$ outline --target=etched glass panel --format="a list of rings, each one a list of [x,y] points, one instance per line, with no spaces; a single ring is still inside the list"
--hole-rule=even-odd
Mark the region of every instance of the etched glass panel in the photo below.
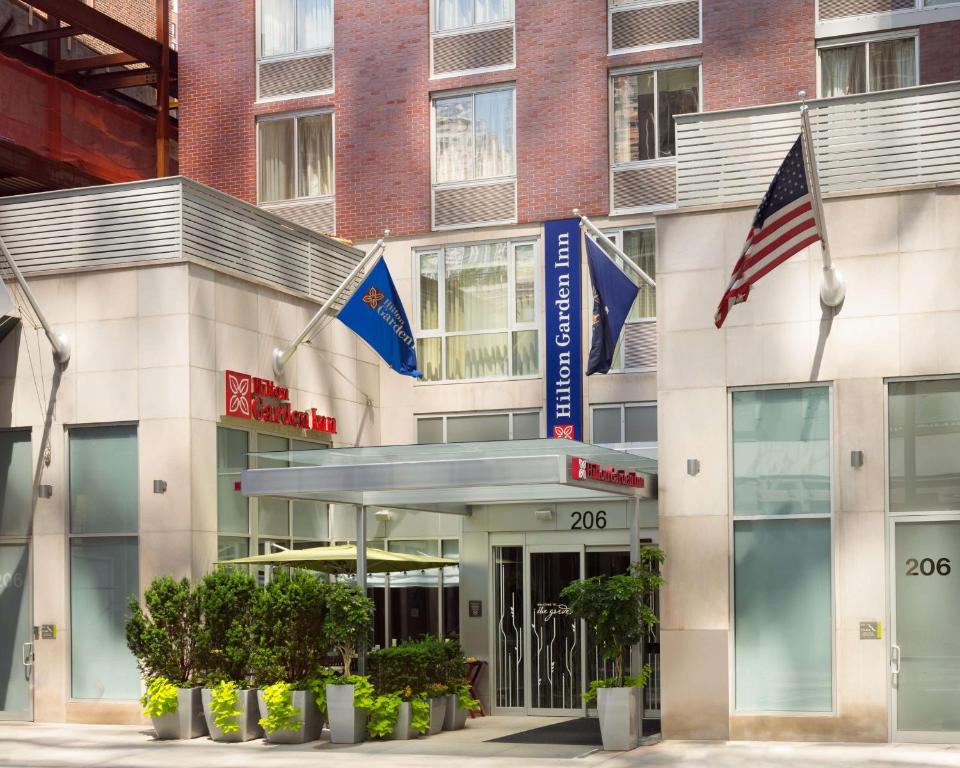
[[[495,656],[494,679],[492,683],[496,707],[501,708],[517,708],[525,706],[524,695],[524,626],[523,565],[523,548],[518,546],[493,547],[494,585]]]
[[[582,708],[581,642],[580,623],[569,615],[567,606],[561,603],[560,591],[573,581],[580,578],[580,554],[576,552],[530,553],[531,589],[531,708],[569,710]]]

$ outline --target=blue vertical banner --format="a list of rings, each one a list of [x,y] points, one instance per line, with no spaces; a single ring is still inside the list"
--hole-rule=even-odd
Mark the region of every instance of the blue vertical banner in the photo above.
[[[581,331],[581,257],[579,219],[573,218],[545,223],[545,328],[547,437],[582,440],[582,354]]]

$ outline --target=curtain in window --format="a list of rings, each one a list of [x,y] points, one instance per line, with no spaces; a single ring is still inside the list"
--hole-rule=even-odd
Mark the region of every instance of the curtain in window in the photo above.
[[[655,262],[655,235],[654,230],[637,230],[624,232],[623,237],[623,251],[629,257],[648,275],[655,281],[656,277]],[[656,317],[656,295],[654,290],[644,283],[634,271],[628,268],[624,270],[639,287],[639,293],[628,316],[628,320],[633,320]]]
[[[480,179],[514,175],[514,136],[513,91],[497,91],[488,93],[480,93],[475,96],[476,126],[476,178]]]
[[[333,159],[332,114],[322,114],[299,119],[298,130],[299,172],[299,197],[313,197],[333,194]]]
[[[438,329],[439,313],[439,255],[435,253],[425,253],[420,256],[420,328],[424,330],[434,330]]]
[[[513,0],[476,0],[476,7],[475,24],[491,23],[508,20],[514,18],[514,5]]]
[[[474,148],[473,125],[474,120],[472,96],[437,100],[435,104],[436,126],[436,181],[440,182],[468,180],[474,178]]]
[[[515,320],[519,323],[533,322],[535,318],[535,262],[533,245],[517,245],[515,249]]]
[[[821,90],[823,97],[833,97],[866,92],[865,46],[861,44],[821,49],[820,53],[821,73]]]
[[[447,248],[445,252],[445,307],[447,331],[467,331],[507,327],[508,285],[508,244],[504,242],[474,246]]]
[[[291,199],[295,196],[294,181],[294,124],[292,120],[270,120],[259,123],[259,170],[260,202],[267,202]]]
[[[916,74],[914,46],[916,41],[912,38],[870,43],[870,91],[877,91],[916,86]]]
[[[436,0],[436,31],[443,31],[471,26],[473,23],[474,0]]]
[[[699,72],[697,67],[666,69],[659,71],[657,75],[658,97],[659,141],[659,156],[664,157],[672,157],[675,153],[675,127],[674,116],[699,111]]]
[[[297,0],[297,50],[304,51],[333,47],[333,23],[332,0]]]
[[[296,48],[296,28],[295,24],[296,6],[296,0],[261,0],[261,56],[269,56],[294,52]]]
[[[656,158],[654,112],[654,73],[642,73],[640,74],[614,77],[614,163],[619,164],[639,160]]]

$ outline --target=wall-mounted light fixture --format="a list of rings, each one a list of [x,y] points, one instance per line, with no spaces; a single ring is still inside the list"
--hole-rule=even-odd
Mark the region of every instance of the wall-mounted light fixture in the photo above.
[[[390,510],[384,509],[380,509],[375,512],[375,518],[379,521],[385,522],[389,522],[392,518],[392,514]]]
[[[47,484],[43,484],[38,486],[38,497],[40,498],[47,499],[52,498],[53,491],[52,485]]]
[[[162,494],[166,492],[167,488],[167,482],[164,480],[153,480],[153,492],[156,494]]]
[[[550,509],[541,509],[535,511],[535,518],[539,521],[547,522],[553,519],[553,511]]]
[[[699,474],[701,466],[699,459],[687,459],[687,474],[691,476],[695,476]]]
[[[853,468],[862,468],[864,461],[864,452],[861,450],[852,450],[850,456],[850,463]]]

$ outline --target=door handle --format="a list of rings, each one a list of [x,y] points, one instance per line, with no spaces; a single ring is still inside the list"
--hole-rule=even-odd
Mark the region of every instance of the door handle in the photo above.
[[[894,687],[898,687],[899,676],[901,669],[901,648],[896,644],[891,644],[891,662],[892,683]]]
[[[22,645],[22,661],[23,665],[29,667],[34,665],[34,658],[33,643],[29,642],[24,642]]]

